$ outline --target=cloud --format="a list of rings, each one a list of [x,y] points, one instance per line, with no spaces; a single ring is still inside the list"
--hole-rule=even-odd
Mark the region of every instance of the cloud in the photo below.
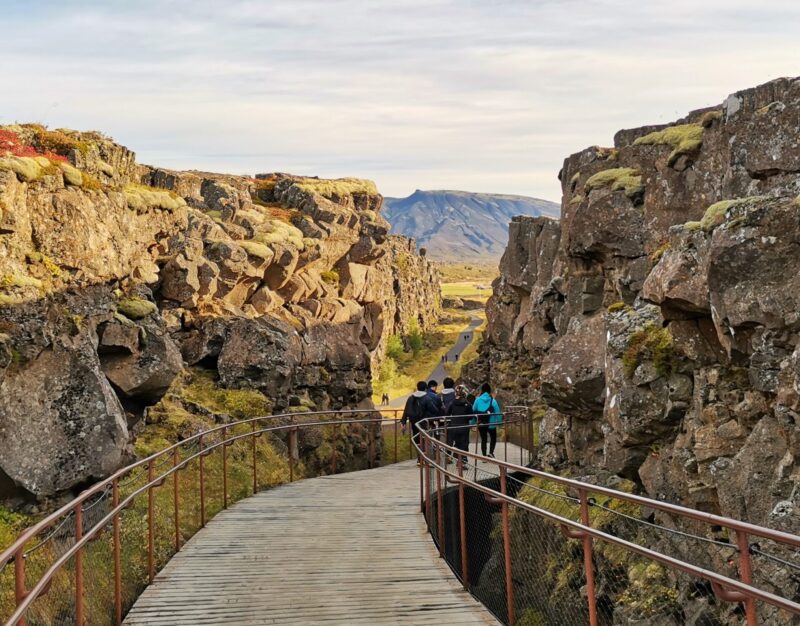
[[[4,24],[0,61],[5,87],[0,94],[0,121],[42,121],[54,126],[101,129],[138,152],[140,160],[170,167],[245,172],[278,170],[327,176],[355,175],[373,178],[387,195],[404,195],[418,188],[451,188],[526,194],[558,199],[560,192],[556,176],[564,157],[591,144],[609,144],[617,128],[670,121],[692,109],[721,102],[729,92],[797,71],[799,56],[792,27],[800,16],[800,5],[779,1],[757,6],[740,0],[658,3],[603,0],[409,0],[381,2],[359,0],[225,1],[30,1],[0,0]]]

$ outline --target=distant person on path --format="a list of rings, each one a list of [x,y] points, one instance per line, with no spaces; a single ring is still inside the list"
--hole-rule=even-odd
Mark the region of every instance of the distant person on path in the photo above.
[[[478,429],[481,439],[481,447],[482,455],[493,458],[497,440],[496,425],[502,422],[502,418],[500,414],[500,406],[491,394],[491,388],[488,383],[484,383],[481,388],[481,394],[474,402],[472,408],[474,413],[477,415]],[[489,445],[488,456],[487,453],[487,439],[490,439]]]
[[[442,405],[444,414],[446,415],[449,408],[455,399],[455,381],[450,377],[446,377],[443,382],[443,390],[441,396]]]
[[[448,430],[448,444],[465,452],[469,450],[469,440],[470,430],[469,426],[471,422],[473,412],[472,403],[468,401],[468,389],[463,385],[459,385],[455,388],[454,395],[454,399],[448,408],[446,413],[450,420],[450,426]],[[465,464],[467,461],[467,456],[461,456]]]
[[[383,393],[381,400],[382,405],[388,405],[389,401],[389,397],[387,393]]]
[[[405,424],[410,421],[411,427],[411,439],[419,446],[419,428],[418,423],[426,417],[426,403],[430,402],[428,398],[428,385],[423,381],[417,382],[417,390],[410,395],[406,402],[401,420],[401,424],[405,433]],[[419,452],[418,454],[418,464],[419,462]]]

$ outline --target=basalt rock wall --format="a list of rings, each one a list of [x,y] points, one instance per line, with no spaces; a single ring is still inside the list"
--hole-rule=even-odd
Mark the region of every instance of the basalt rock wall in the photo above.
[[[619,131],[611,148],[591,147],[567,158],[560,173],[563,194],[561,220],[515,217],[494,293],[487,306],[489,323],[480,358],[467,370],[473,379],[491,378],[502,400],[526,400],[540,415],[540,460],[546,468],[579,476],[622,477],[653,497],[794,532],[800,531],[798,410],[800,406],[800,155],[800,79],[781,79],[731,95],[719,106],[693,112],[674,124]]]
[[[210,369],[220,388],[249,388],[263,392],[275,410],[370,408],[372,368],[380,362],[388,336],[405,333],[412,318],[426,329],[435,322],[439,309],[438,272],[417,254],[412,240],[388,236],[388,224],[380,215],[382,199],[371,182],[354,179],[324,180],[272,173],[254,178],[197,172],[178,172],[140,165],[131,151],[96,133],[53,131],[31,125],[0,128],[0,494],[47,497],[74,489],[115,469],[131,455],[131,433],[143,427],[149,408],[159,401],[184,367]]]

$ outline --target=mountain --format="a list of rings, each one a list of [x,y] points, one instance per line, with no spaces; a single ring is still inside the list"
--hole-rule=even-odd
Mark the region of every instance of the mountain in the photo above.
[[[391,233],[414,237],[419,247],[427,248],[429,257],[443,260],[462,259],[499,259],[507,245],[509,223],[512,217],[520,215],[558,217],[561,209],[557,203],[541,199],[523,196],[442,190],[426,191],[418,190],[406,198],[385,198],[383,215],[391,223]]]

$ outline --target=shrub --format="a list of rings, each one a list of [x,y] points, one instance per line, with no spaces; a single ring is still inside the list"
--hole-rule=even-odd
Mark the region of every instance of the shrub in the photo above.
[[[673,165],[680,156],[699,150],[702,145],[704,127],[700,123],[671,126],[660,131],[656,131],[636,139],[633,145],[654,145],[663,144],[670,145],[673,149],[668,159],[668,165]]]
[[[35,142],[43,152],[51,152],[58,155],[67,156],[73,149],[86,155],[91,145],[87,142],[81,141],[69,136],[60,130],[49,131],[46,127],[39,125],[33,124],[24,126],[33,131]]]
[[[50,160],[63,162],[67,161],[66,157],[47,150],[42,151],[31,145],[25,143],[16,132],[0,129],[0,156],[34,157],[43,156]]]
[[[82,175],[82,183],[81,185],[83,189],[91,191],[98,191],[102,189],[102,185],[98,179],[87,173],[83,172]]]
[[[397,360],[403,353],[404,351],[404,346],[401,338],[397,335],[393,335],[388,338],[386,350],[386,357]]]
[[[416,318],[413,318],[409,324],[409,331],[407,338],[409,346],[414,356],[418,356],[424,347],[424,337]]]

